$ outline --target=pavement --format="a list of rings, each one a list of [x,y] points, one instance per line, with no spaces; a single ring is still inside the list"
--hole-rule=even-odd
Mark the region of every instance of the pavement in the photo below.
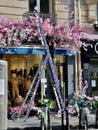
[[[19,118],[16,120],[8,120],[8,129],[6,130],[41,130],[40,123],[40,119],[37,118],[39,117],[33,116],[32,117],[28,117],[30,118],[25,122],[24,121],[24,117]],[[55,114],[51,114],[50,118],[51,128],[52,130],[67,130],[66,127],[66,118],[64,118],[64,129],[63,128],[61,124],[62,124],[61,121],[61,117],[56,117]],[[69,116],[69,125],[70,123],[69,128],[69,130],[79,130],[79,120],[78,116]],[[90,114],[88,117],[88,130],[98,130],[98,126],[96,129],[95,124],[95,116],[94,114]],[[83,130],[85,129],[80,129]]]

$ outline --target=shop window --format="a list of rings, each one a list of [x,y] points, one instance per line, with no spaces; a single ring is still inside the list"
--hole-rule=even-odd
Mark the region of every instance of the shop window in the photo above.
[[[49,0],[40,0],[40,12],[43,13],[49,13]],[[36,0],[29,0],[29,11],[32,12],[34,11],[34,7],[36,6]]]
[[[22,105],[23,101],[26,96],[28,91],[29,91],[30,86],[32,85],[32,81],[34,81],[34,77],[40,64],[42,57],[42,55],[36,54],[37,55],[27,54],[16,54],[12,55],[8,54],[4,54],[3,57],[8,63],[8,68],[9,66],[8,73],[8,119],[12,119],[11,116],[15,114],[13,110],[19,110],[21,105]],[[65,77],[66,70],[65,69],[66,60],[66,56],[61,55],[57,55],[56,57],[57,61],[56,68],[57,68],[57,72],[60,83],[60,87],[61,93],[63,97],[63,98],[65,102],[65,90],[66,86],[65,81],[66,78]],[[54,107],[58,107],[56,106],[55,97],[56,99],[55,94],[53,90],[53,87],[54,83],[49,76],[51,76],[51,74],[49,75],[48,76],[45,72],[45,75],[44,80],[46,84],[44,84],[44,86],[48,86],[47,87],[45,95],[46,93],[48,98],[49,96],[53,101]],[[33,106],[37,107],[41,107],[40,106],[39,100],[41,99],[41,85],[43,85],[40,81],[39,84],[37,92],[34,99]],[[38,80],[38,77],[37,80],[36,79],[35,84],[33,84],[32,89],[31,95],[28,96],[28,99],[26,103],[27,105],[29,101],[30,102],[31,97],[34,91],[34,89]],[[48,71],[46,70],[47,68],[44,70],[49,74],[50,70]],[[25,111],[23,111],[22,114],[22,116],[25,115]],[[32,111],[31,114],[32,115],[33,115]],[[48,79],[50,80],[45,80]],[[9,109],[12,108],[14,109]]]

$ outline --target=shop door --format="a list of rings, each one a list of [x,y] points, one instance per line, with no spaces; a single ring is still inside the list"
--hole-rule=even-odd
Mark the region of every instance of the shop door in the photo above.
[[[91,95],[93,95],[98,96],[98,67],[90,67],[90,81],[91,91]]]
[[[66,64],[64,63],[56,63],[56,66],[58,77],[60,84],[60,88],[63,99],[65,102],[65,80],[66,78],[65,79],[66,73],[65,75],[66,71],[65,70],[66,66],[65,68]]]

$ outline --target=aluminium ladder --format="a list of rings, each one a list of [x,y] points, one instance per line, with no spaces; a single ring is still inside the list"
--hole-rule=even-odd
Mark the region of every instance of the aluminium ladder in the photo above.
[[[24,120],[25,122],[28,118],[29,114],[32,107],[32,102],[33,102],[36,95],[37,90],[41,79],[41,77],[45,68],[45,65],[48,63],[50,67],[52,76],[53,76],[53,78],[55,85],[55,90],[54,90],[56,94],[54,95],[57,95],[56,98],[59,105],[60,109],[65,110],[65,105],[63,99],[61,95],[60,89],[59,85],[60,86],[56,70],[55,66],[53,62],[53,60],[50,53],[49,47],[47,43],[46,36],[44,35],[44,31],[41,25],[40,20],[39,13],[38,15],[38,27],[39,31],[42,44],[44,44],[46,52],[46,56],[44,61],[42,65],[41,71],[38,77],[38,79],[35,86],[34,91],[31,98],[29,108],[27,110]],[[39,71],[39,67],[38,70],[34,79],[34,80],[31,85],[33,85],[37,77]],[[31,87],[32,88],[30,85],[30,90],[28,92],[24,103],[26,102],[27,98],[31,91]]]

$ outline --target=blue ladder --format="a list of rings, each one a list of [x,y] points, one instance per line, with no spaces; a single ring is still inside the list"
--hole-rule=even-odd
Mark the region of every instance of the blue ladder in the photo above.
[[[46,52],[46,56],[44,62],[43,62],[40,74],[38,77],[38,79],[36,83],[36,86],[35,86],[33,94],[31,98],[29,107],[26,113],[24,120],[25,122],[28,118],[29,114],[32,107],[32,104],[36,95],[37,90],[41,79],[41,77],[45,68],[45,66],[47,63],[48,62],[50,66],[51,71],[55,85],[55,90],[57,93],[57,97],[56,97],[58,101],[59,98],[59,103],[60,109],[65,110],[65,105],[63,99],[61,95],[60,88],[60,86],[56,70],[55,66],[53,62],[53,60],[50,53],[49,47],[47,43],[46,36],[44,35],[44,31],[40,22],[40,17],[38,17],[38,27],[39,31],[42,44],[44,44]]]

